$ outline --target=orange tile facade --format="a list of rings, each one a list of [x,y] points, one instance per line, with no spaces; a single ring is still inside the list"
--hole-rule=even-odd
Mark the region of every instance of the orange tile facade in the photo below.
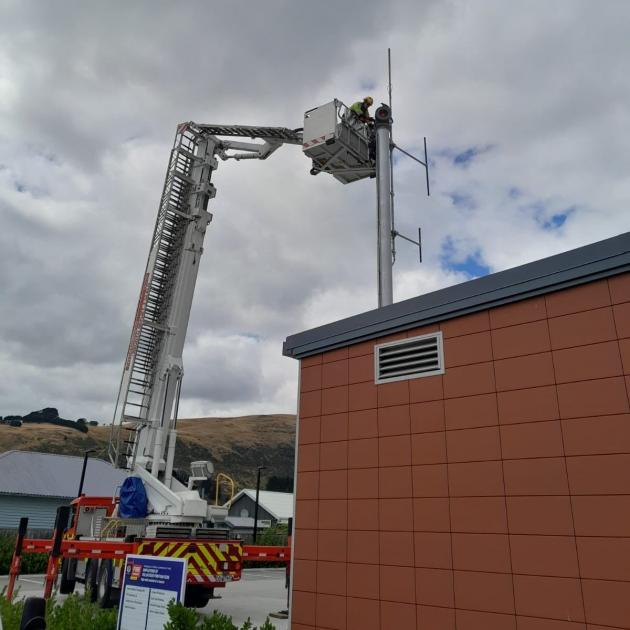
[[[291,630],[600,630],[630,626],[630,274],[596,282],[304,359],[301,363],[301,381]],[[439,330],[444,336],[445,375],[374,385],[373,344]]]

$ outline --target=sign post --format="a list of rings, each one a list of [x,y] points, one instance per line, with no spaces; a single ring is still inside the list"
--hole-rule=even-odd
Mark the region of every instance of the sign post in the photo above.
[[[187,568],[186,559],[137,555],[128,555],[126,559],[119,612],[117,630],[162,630],[169,620],[168,605],[171,601],[182,602],[185,595]]]

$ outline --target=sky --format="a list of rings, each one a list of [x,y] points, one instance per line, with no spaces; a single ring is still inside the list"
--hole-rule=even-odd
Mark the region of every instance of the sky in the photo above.
[[[131,2],[0,0],[0,415],[19,414],[54,405],[65,418],[111,419],[168,159],[177,123],[190,120],[202,123],[302,126],[304,111],[337,98],[349,104],[370,93],[377,104],[387,100],[387,47],[392,49],[394,140],[404,149],[420,155],[424,136],[428,139],[432,196],[426,197],[423,171],[401,153],[395,164],[396,229],[412,238],[423,227],[423,264],[412,246],[399,241],[394,274],[394,300],[398,301],[626,232],[630,191],[630,52],[627,35],[630,3],[622,1],[556,0],[405,0],[346,2],[287,0],[245,2],[135,0]],[[215,215],[207,233],[184,355],[185,370],[180,417],[296,412],[298,363],[282,356],[282,342],[288,335],[377,307],[375,180],[343,185],[327,175],[310,176],[310,162],[296,146],[284,146],[266,161],[222,162],[212,178],[218,192],[209,209]]]

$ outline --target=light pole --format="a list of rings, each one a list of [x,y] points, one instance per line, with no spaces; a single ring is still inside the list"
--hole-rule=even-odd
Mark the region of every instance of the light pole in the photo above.
[[[77,496],[80,497],[82,494],[85,476],[87,464],[88,459],[90,454],[95,453],[97,449],[90,449],[85,451],[83,464],[78,494]]]
[[[258,518],[259,496],[261,475],[261,471],[265,469],[265,466],[259,466],[257,469],[257,477],[256,492],[255,505],[254,518],[253,541],[254,546],[257,540]]]

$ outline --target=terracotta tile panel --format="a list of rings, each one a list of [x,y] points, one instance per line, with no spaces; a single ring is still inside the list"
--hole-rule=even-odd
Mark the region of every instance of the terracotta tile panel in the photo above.
[[[514,612],[514,602],[512,582],[512,576],[507,574],[460,571],[454,571],[455,598],[458,608],[487,612],[504,613],[509,614]]]
[[[563,456],[562,432],[560,422],[556,420],[548,422],[538,422],[523,424],[501,425],[501,441],[503,458],[510,459]]]
[[[295,526],[301,529],[317,529],[317,517],[319,509],[319,503],[311,499],[305,499],[296,501],[295,508]]]
[[[409,404],[409,381],[406,380],[382,384],[377,386],[378,408],[396,405],[405,405]]]
[[[346,630],[346,598],[343,596],[318,593],[316,599],[316,622],[318,627],[326,628],[332,630]]]
[[[321,395],[322,402],[321,405],[321,411],[322,415],[343,413],[348,411],[348,386],[342,386],[340,387],[335,387],[322,390]]]
[[[475,395],[493,392],[495,388],[494,374],[492,362],[452,368],[446,371],[443,377],[444,381],[444,394],[445,398],[452,398]]]
[[[379,498],[399,498],[412,497],[412,473],[411,466],[396,467],[380,468],[378,472],[379,474]]]
[[[381,630],[390,630],[393,628],[403,630],[416,630],[416,606],[409,603],[398,603],[387,601],[381,601]]]
[[[492,361],[492,346],[489,332],[480,332],[482,333],[471,334],[444,340],[444,356],[445,366],[447,370],[453,367],[485,362]]]
[[[319,472],[302,472],[298,475],[296,487],[297,491],[296,496],[297,500],[311,500],[320,498],[318,490],[319,484]]]
[[[348,468],[363,468],[378,467],[379,463],[378,456],[378,438],[369,438],[365,439],[350,440],[348,444]]]
[[[499,392],[497,396],[500,424],[506,424],[552,420],[559,418],[559,410],[555,386],[546,386],[537,388],[517,390],[505,392]]]
[[[348,471],[348,498],[353,499],[378,498],[378,469],[372,468],[370,469],[352,469]]]
[[[298,558],[314,560],[317,559],[317,531],[313,529],[309,530],[296,528],[294,531],[293,542],[294,540],[294,554],[296,559]]]
[[[402,566],[414,566],[414,534],[411,532],[399,532],[381,531],[379,535],[379,561],[381,565]]]
[[[586,494],[590,495],[597,494],[630,494],[630,454],[621,454],[617,455],[605,455],[579,456],[567,458],[567,468],[571,493],[579,495]]]
[[[547,324],[546,320],[539,321],[503,328],[492,331],[492,345],[493,355],[495,359],[503,359],[538,353],[548,352],[551,349]]]
[[[495,361],[495,367],[497,390],[502,391],[538,387],[554,384],[554,375],[552,357],[551,353],[543,353]]]
[[[368,354],[373,354],[373,348],[376,342],[375,340],[369,340],[367,341],[349,346],[348,350],[348,354],[349,358],[361,356]]]
[[[359,597],[364,598],[379,599],[379,566],[371,564],[358,564],[348,563],[347,568],[347,595],[350,597]]]
[[[456,610],[457,630],[516,630],[516,620],[514,615],[463,610]]]
[[[341,562],[345,561],[348,550],[347,532],[344,530],[322,530],[317,533],[317,559],[326,561]]]
[[[347,385],[349,381],[349,370],[348,359],[328,363],[324,363],[322,367],[322,388],[337,387]]]
[[[414,465],[446,463],[446,447],[445,432],[438,432],[434,433],[413,434],[411,437],[411,461]],[[404,439],[409,443],[409,437],[400,436]]]
[[[575,496],[573,500],[573,511],[577,536],[609,536],[630,537],[630,496]]]
[[[443,399],[443,378],[440,374],[435,376],[424,377],[409,380],[410,403],[415,403],[439,400]]]
[[[417,630],[430,630],[434,629],[445,630],[456,630],[455,625],[455,610],[449,608],[445,608],[430,606],[423,606],[417,606]]]
[[[307,418],[298,418],[299,426],[299,445],[318,443],[320,442],[320,417],[311,417]]]
[[[630,582],[630,564],[628,560],[630,556],[630,538],[605,538],[587,537],[577,539],[581,576],[585,578],[623,581]]]
[[[624,373],[626,375],[630,374],[630,339],[623,339],[619,341],[619,348],[621,356]]]
[[[613,307],[616,330],[619,338],[625,338],[630,337],[630,302],[625,302],[627,303],[616,305]]]
[[[377,386],[373,383],[367,382],[365,383],[352,384],[348,386],[348,408],[350,412],[377,408]]]
[[[298,459],[297,464],[298,468],[298,472],[309,471],[315,471],[319,470],[319,454],[320,444],[307,444],[298,447]]]
[[[557,383],[563,383],[611,377],[623,374],[618,345],[616,341],[554,351],[553,355]]]
[[[317,562],[314,560],[296,560],[293,561],[293,588],[297,591],[306,591],[313,594],[317,588],[315,588],[317,576]]]
[[[504,534],[474,534],[454,533],[452,537],[453,553],[453,566],[455,570],[472,571],[485,571],[497,573],[510,573],[510,549],[508,536]]]
[[[545,319],[547,315],[544,297],[536,297],[495,308],[489,311],[490,323],[493,329],[521,324],[538,320]]]
[[[413,545],[414,550],[415,564],[416,567],[449,569],[453,566],[451,554],[451,537],[450,533],[437,533],[417,532],[414,534]]]
[[[412,466],[413,497],[448,497],[448,485],[447,464],[439,464],[435,465]]]
[[[347,561],[352,563],[367,564],[373,564],[375,559],[379,557],[379,532],[359,531],[352,530],[348,532]]]
[[[449,486],[451,496],[500,496],[504,494],[504,489],[501,462],[481,462],[452,464],[448,464]]]
[[[507,497],[507,509],[509,530],[511,534],[533,534],[559,536],[573,536],[573,527],[570,498],[566,496],[520,496],[520,497]]]
[[[378,408],[378,432],[380,436],[397,435],[408,435],[410,431],[410,410],[409,405],[405,404]]]
[[[348,442],[345,441],[338,442],[322,443],[320,446],[320,470],[338,470],[347,468],[347,458]]]
[[[395,436],[383,437],[378,438],[379,452],[379,467],[411,465],[412,454],[412,450],[409,438],[409,435],[399,435]]]
[[[346,562],[317,561],[317,592],[322,593],[340,595],[346,596]]]
[[[312,356],[301,359],[300,364],[301,369],[315,365],[322,364],[322,354],[318,354]]]
[[[517,630],[587,630],[587,625],[583,623],[560,620],[542,619],[530,617],[517,616]],[[588,630],[597,630],[590,626],[588,626]]]
[[[316,621],[315,614],[315,607],[316,597],[315,593],[299,591],[294,589],[292,592],[292,621],[312,626],[314,626]]]
[[[401,499],[379,499],[379,526],[381,531],[413,531],[413,504],[412,499],[403,498]]]
[[[449,570],[420,568],[416,568],[415,573],[416,595],[416,603],[423,605],[450,607],[454,607],[453,582],[453,572]]]
[[[380,597],[381,601],[388,601],[410,603],[415,604],[415,576],[413,567],[403,567],[380,565]],[[414,608],[414,617],[415,615],[415,606]]]
[[[622,628],[630,628],[630,582],[621,582],[583,579],[582,583],[587,620],[591,623]]]
[[[562,315],[595,309],[610,305],[610,298],[607,281],[601,280],[594,282],[553,293],[546,296],[546,302],[548,317],[556,317]]]
[[[543,576],[568,577],[579,577],[578,560],[574,536],[551,536],[511,535],[510,539],[512,563],[514,573]]]
[[[375,408],[362,411],[350,411],[348,419],[348,435],[349,439],[368,438],[378,436],[377,421],[377,410]]]
[[[557,387],[561,418],[568,418],[625,413],[629,411],[625,384],[623,377],[616,377],[599,380],[562,384]]]
[[[321,392],[317,389],[316,391],[302,392],[300,396],[300,405],[299,412],[300,418],[304,418],[308,417],[321,415]]]
[[[347,501],[344,499],[328,499],[324,500],[320,499],[318,511],[318,529],[341,530],[347,528]],[[320,488],[320,497],[321,495],[321,486]]]
[[[511,496],[520,495],[524,496],[541,495],[568,495],[568,486],[564,458],[547,458],[543,459],[531,459],[511,460],[503,462],[506,494]]]
[[[310,367],[302,368],[300,375],[300,389],[302,393],[321,389],[322,385],[322,365],[315,365]]]
[[[448,498],[443,498],[417,498],[413,499],[413,519],[415,531],[436,532],[450,532],[450,524],[449,505]]]
[[[446,431],[448,458],[448,462],[469,462],[501,459],[501,447],[498,427],[486,427],[480,428]]]
[[[571,578],[514,575],[514,586],[516,605],[516,611],[518,615],[556,619],[563,620],[584,621],[584,613],[580,588],[580,580]]]
[[[315,626],[300,624],[292,622],[291,630],[316,630]]]
[[[498,424],[498,416],[497,397],[495,393],[459,398],[452,398],[444,401],[445,407],[445,421],[447,429],[458,429],[490,426]]]
[[[380,630],[380,601],[373,599],[362,599],[350,597],[347,600],[347,630]]]
[[[466,533],[508,533],[507,521],[504,497],[455,497],[450,499],[452,531]]]
[[[487,310],[477,313],[452,319],[441,323],[440,328],[445,338],[471,334],[489,330],[490,324]]]
[[[338,414],[326,415],[321,417],[321,442],[331,442],[349,439],[348,438],[348,413],[340,413]]]
[[[439,400],[427,402],[410,404],[409,408],[410,412],[410,423],[411,433],[423,433],[444,430],[445,426],[445,420],[444,401]],[[630,368],[630,340],[629,339],[628,356],[628,363]]]
[[[349,383],[374,382],[375,376],[374,355],[372,353],[349,359],[348,368],[348,377]]]
[[[414,328],[406,331],[406,338],[411,338],[425,335],[439,331],[439,324],[432,324]]]
[[[617,336],[612,308],[606,307],[601,309],[591,310],[550,319],[548,322],[552,348],[555,350],[565,348],[614,340]]]
[[[567,455],[579,455],[617,453],[623,452],[630,453],[630,414],[607,416],[566,420],[562,421],[565,451]]]
[[[347,347],[343,347],[325,353],[322,355],[322,359],[323,363],[327,363],[339,361],[345,359],[347,359],[349,355],[349,351]]]
[[[356,530],[379,530],[378,517],[378,499],[350,499],[348,502],[348,528]]]
[[[347,499],[347,494],[348,482],[346,470],[324,470],[320,472],[319,485],[319,495],[320,499]]]
[[[608,279],[609,288],[613,304],[630,301],[630,273],[625,273]]]

